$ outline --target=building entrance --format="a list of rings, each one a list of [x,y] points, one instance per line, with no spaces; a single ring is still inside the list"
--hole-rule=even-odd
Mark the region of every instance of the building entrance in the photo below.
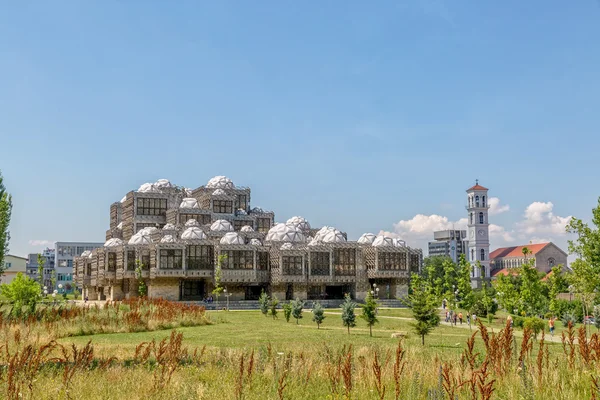
[[[203,300],[205,296],[205,282],[202,280],[185,280],[180,282],[180,299],[183,300],[196,301]]]

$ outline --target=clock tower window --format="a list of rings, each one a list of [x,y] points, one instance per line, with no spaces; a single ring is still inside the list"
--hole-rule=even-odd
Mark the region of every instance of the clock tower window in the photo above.
[[[485,201],[486,202],[485,196],[482,196],[482,207],[486,207]]]
[[[484,261],[485,259],[485,250],[483,249],[481,249],[480,252],[481,253],[480,256],[481,261]]]
[[[484,216],[483,212],[480,212],[479,215],[479,223],[482,224],[484,223]]]
[[[470,216],[470,224],[473,224],[473,214],[471,211]]]
[[[479,207],[479,196],[477,196],[479,195],[475,196],[476,207]]]
[[[473,249],[471,249],[471,260],[474,261],[475,261],[475,250]]]

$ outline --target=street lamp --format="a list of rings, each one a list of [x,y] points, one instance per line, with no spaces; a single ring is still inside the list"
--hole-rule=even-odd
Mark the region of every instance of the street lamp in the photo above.
[[[229,294],[226,287],[225,289],[224,287],[224,293],[226,297],[226,310],[229,311]]]

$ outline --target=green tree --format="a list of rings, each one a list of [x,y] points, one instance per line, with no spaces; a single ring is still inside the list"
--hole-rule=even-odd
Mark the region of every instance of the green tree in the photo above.
[[[355,313],[356,303],[351,300],[350,296],[346,293],[344,301],[341,306],[342,312],[341,319],[342,317],[343,326],[347,327],[348,335],[350,332],[350,328],[356,326],[356,317]]]
[[[9,299],[13,305],[13,312],[16,317],[21,316],[23,306],[27,307],[31,313],[35,310],[36,305],[40,297],[40,293],[41,289],[38,283],[19,272],[13,280],[13,281],[8,284],[2,284],[0,287],[0,291],[2,295]]]
[[[597,290],[600,285],[600,277],[592,264],[583,259],[577,259],[571,263],[572,272],[569,275],[568,280],[571,285],[573,291],[582,303],[584,317],[589,314],[597,294]]]
[[[416,275],[413,275],[412,279],[412,295],[409,296],[409,303],[416,323],[412,324],[415,331],[422,339],[422,345],[424,345],[425,336],[429,334],[435,327],[439,325],[440,319],[436,300],[430,293],[427,287],[427,283]]]
[[[277,309],[279,302],[280,301],[276,298],[278,297],[273,296],[269,304],[270,313],[273,319],[276,319],[277,317]]]
[[[263,290],[258,300],[259,305],[261,312],[265,317],[267,316],[269,312],[270,298],[264,290]]]
[[[518,309],[520,305],[520,293],[518,288],[520,287],[520,277],[517,275],[508,274],[510,275],[500,275],[493,283],[494,288],[495,288],[499,304],[503,308],[509,313],[515,313],[515,310],[520,311]]]
[[[448,257],[440,256],[432,256],[424,259],[422,271],[423,279],[428,283],[428,287],[432,290],[436,297],[440,300],[447,292],[446,288],[449,286],[444,282],[448,271],[447,270],[449,266],[448,262],[453,264],[452,259]],[[452,283],[450,281],[449,285],[451,287]]]
[[[367,296],[365,302],[362,306],[362,313],[361,318],[366,321],[369,327],[370,335],[372,338],[372,326],[378,322],[377,315],[377,310],[378,304],[372,295],[371,291],[367,291]]]
[[[562,271],[563,265],[559,265],[552,268],[551,272],[546,282],[548,288],[549,306],[550,311],[555,315],[559,315],[558,312],[558,301],[557,297],[559,293],[564,293],[568,291],[568,283],[566,278]]]
[[[291,302],[286,302],[288,303],[284,303],[282,307],[283,309],[284,315],[286,322],[289,322],[292,312],[292,307]]]
[[[594,325],[600,332],[600,307],[599,305],[595,305],[593,310],[594,324]]]
[[[50,282],[51,290],[54,290],[56,286],[56,274],[55,270],[52,270],[50,274]]]
[[[297,299],[291,302],[292,311],[292,315],[296,320],[297,324],[299,323],[299,319],[303,318],[302,314],[304,305],[304,301],[303,301],[298,298],[295,298]]]
[[[38,279],[40,286],[44,285],[43,277],[43,273],[46,259],[40,254],[38,254],[37,257],[37,265]]]
[[[138,282],[138,294],[141,298],[142,297],[147,295],[148,289],[144,279],[143,280],[143,276],[142,272],[145,267],[143,263],[138,259],[135,262],[135,275]]]
[[[471,284],[471,270],[472,268],[465,255],[466,254],[461,254],[459,260],[458,266],[457,281],[457,285],[459,293],[459,307],[468,310],[472,307],[474,299],[473,296],[473,292]]]
[[[218,256],[214,274],[214,288],[211,293],[217,297],[216,303],[218,309],[219,295],[224,291],[224,287],[221,285],[222,273],[222,263],[227,259],[227,255],[222,254]]]
[[[528,259],[527,258],[531,253],[527,247],[523,247],[523,254],[526,260],[519,269],[519,274],[521,278],[521,289],[520,294],[524,309],[527,315],[536,315],[543,312],[545,299],[542,290],[542,284],[540,274],[534,267],[535,260],[534,258]]]
[[[0,277],[4,275],[5,269],[4,257],[8,254],[9,250],[10,235],[9,228],[12,210],[12,196],[7,192],[3,182],[3,177],[0,171]]]
[[[319,302],[315,302],[317,303],[314,303],[312,312],[313,314],[313,322],[317,322],[318,329],[320,329],[320,325],[323,321],[325,319],[324,310],[322,306]]]

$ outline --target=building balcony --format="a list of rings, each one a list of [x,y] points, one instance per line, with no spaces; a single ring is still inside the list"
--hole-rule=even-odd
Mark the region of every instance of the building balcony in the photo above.
[[[185,277],[187,272],[183,269],[167,269],[151,268],[149,272],[150,272],[150,277],[151,279],[163,277]]]
[[[409,270],[389,270],[371,269],[367,269],[367,275],[369,279],[378,278],[409,278]]]
[[[222,269],[221,274],[221,281],[229,283],[253,283],[259,281],[259,275],[264,278],[265,274],[263,273],[268,271],[257,271],[253,269]],[[262,281],[268,281],[268,276],[267,279]],[[261,272],[261,274],[256,273]]]

